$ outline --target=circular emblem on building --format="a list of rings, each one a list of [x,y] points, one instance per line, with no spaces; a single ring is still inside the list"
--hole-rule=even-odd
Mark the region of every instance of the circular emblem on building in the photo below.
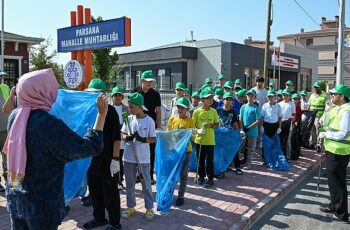
[[[83,75],[83,71],[81,66],[79,62],[75,60],[70,60],[72,61],[68,61],[64,69],[64,79],[66,83],[69,88],[76,88],[81,83]]]

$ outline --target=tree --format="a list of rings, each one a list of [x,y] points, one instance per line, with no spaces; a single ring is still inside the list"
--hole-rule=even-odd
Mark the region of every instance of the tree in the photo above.
[[[56,56],[57,58],[57,53],[55,50],[50,52],[49,48],[51,45],[51,39],[49,38],[43,43],[42,43],[37,47],[32,47],[30,51],[30,65],[31,63],[30,71],[41,70],[41,69],[52,68],[58,81],[60,85],[65,85],[64,79],[63,76],[63,68],[59,64],[55,62]]]
[[[93,55],[92,54],[93,74],[94,76],[98,76],[101,80],[105,81],[109,87],[110,89],[110,80],[116,75],[114,75],[116,71],[113,68],[118,60],[118,55],[116,51],[112,52],[112,55],[111,53],[112,49],[110,48],[104,48],[102,49],[97,49],[92,51]],[[100,16],[96,18],[92,17],[92,22],[99,22],[104,20]]]

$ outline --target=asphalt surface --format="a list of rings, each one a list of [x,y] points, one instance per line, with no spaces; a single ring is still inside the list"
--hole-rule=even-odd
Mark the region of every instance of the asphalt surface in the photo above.
[[[350,224],[334,221],[327,217],[319,209],[320,206],[326,206],[329,202],[329,194],[326,175],[325,174],[325,168],[322,168],[320,180],[320,186],[319,191],[317,191],[318,171],[318,167],[309,175],[305,179],[274,207],[255,223],[251,229],[299,229],[325,229],[350,230]],[[347,183],[348,187],[348,191],[350,191],[350,167],[348,167]],[[350,207],[350,201],[348,198],[348,207]]]

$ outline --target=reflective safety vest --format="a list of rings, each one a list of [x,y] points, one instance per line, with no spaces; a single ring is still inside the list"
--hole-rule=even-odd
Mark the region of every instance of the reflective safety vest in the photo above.
[[[334,154],[341,155],[350,155],[350,130],[346,135],[346,137],[342,140],[333,140],[326,138],[325,139],[324,145],[326,150]],[[341,109],[339,106],[333,107],[328,116],[332,117],[331,119],[327,130],[334,132],[340,131],[340,123],[344,112],[346,111],[350,111],[350,105],[347,106]]]
[[[9,97],[9,95],[10,91],[9,86],[8,86],[5,84],[0,84],[0,91],[5,101],[6,103],[6,101]]]
[[[327,98],[327,93],[323,92],[319,95],[318,97],[316,93],[314,93],[312,94],[309,99],[310,109],[310,111],[317,111],[316,117],[321,118],[325,110],[325,106]]]

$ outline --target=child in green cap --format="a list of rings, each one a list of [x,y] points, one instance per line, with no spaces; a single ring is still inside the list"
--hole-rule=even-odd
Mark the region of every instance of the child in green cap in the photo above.
[[[122,217],[127,219],[136,213],[135,207],[136,205],[135,188],[137,169],[138,168],[142,175],[142,191],[144,198],[146,211],[144,219],[149,221],[154,218],[153,203],[153,197],[151,184],[150,165],[150,149],[149,144],[154,143],[156,138],[155,123],[151,117],[144,113],[144,110],[147,110],[144,104],[144,99],[142,95],[136,92],[130,95],[128,99],[128,103],[131,113],[128,117],[127,124],[125,121],[120,132],[122,132],[124,141],[126,142],[123,159],[124,163],[124,170],[126,183],[127,201],[127,209],[122,212]]]
[[[190,117],[186,114],[189,112],[190,106],[190,102],[186,97],[182,97],[182,98],[177,99],[176,104],[175,104],[177,108],[178,114],[170,117],[167,126],[167,130],[190,129],[194,129],[195,127],[194,122],[191,117]],[[188,174],[188,167],[192,150],[191,140],[187,146],[186,155],[180,175],[180,184],[178,192],[178,197],[175,203],[177,207],[178,206],[182,206],[184,203],[184,196],[187,184]]]
[[[197,181],[198,185],[203,185],[207,188],[213,187],[214,183],[214,155],[215,137],[214,128],[218,127],[219,118],[216,110],[211,107],[213,99],[214,94],[211,88],[206,88],[200,93],[200,97],[202,102],[202,106],[194,111],[192,119],[193,118],[195,125],[199,130],[195,138],[197,157],[199,164],[197,165],[199,177]],[[209,180],[205,182],[205,178],[206,174]]]

